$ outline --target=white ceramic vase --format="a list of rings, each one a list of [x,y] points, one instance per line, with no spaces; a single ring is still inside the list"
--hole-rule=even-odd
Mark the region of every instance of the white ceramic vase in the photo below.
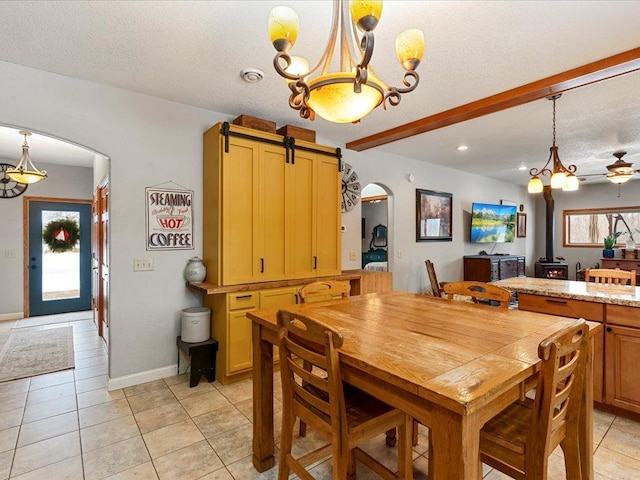
[[[185,279],[189,282],[201,282],[205,280],[206,276],[206,268],[202,260],[198,257],[194,257],[189,260],[184,272]]]

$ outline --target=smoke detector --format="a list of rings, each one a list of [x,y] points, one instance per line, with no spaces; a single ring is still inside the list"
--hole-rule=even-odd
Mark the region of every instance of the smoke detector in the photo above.
[[[240,75],[243,80],[249,83],[256,83],[260,81],[264,78],[264,73],[262,70],[255,68],[246,68],[240,71]]]

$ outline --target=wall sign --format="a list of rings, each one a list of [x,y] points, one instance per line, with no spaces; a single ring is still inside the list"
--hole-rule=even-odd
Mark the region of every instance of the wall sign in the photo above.
[[[193,191],[189,190],[176,190],[164,188],[147,187],[145,191],[146,195],[146,250],[183,250],[194,249],[193,236],[193,211],[192,207]]]

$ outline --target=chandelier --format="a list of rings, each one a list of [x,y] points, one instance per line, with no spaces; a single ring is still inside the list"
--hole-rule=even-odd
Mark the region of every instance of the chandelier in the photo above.
[[[532,177],[528,184],[528,193],[539,193],[543,191],[543,183],[540,177],[542,175],[550,176],[550,185],[552,189],[562,188],[563,191],[575,191],[579,189],[579,181],[575,174],[577,167],[574,165],[564,166],[561,161],[558,155],[558,148],[556,145],[556,101],[562,94],[558,94],[546,98],[553,101],[553,143],[551,148],[549,157],[543,168],[539,170],[535,168],[530,169],[529,173]],[[547,168],[553,159],[552,169]]]
[[[39,171],[34,165],[29,154],[29,146],[26,138],[32,134],[27,131],[19,131],[19,134],[24,136],[24,142],[22,146],[22,152],[18,166],[6,170],[6,175],[16,182],[24,184],[30,184],[35,183],[47,177],[47,173],[45,170]]]
[[[310,69],[308,61],[302,57],[290,56],[289,52],[297,39],[299,24],[298,14],[292,9],[285,6],[274,7],[269,14],[269,32],[272,43],[278,52],[273,61],[275,70],[288,81],[291,92],[289,99],[290,107],[299,111],[302,118],[314,120],[316,114],[329,121],[337,123],[357,122],[381,104],[386,108],[386,103],[395,106],[399,104],[402,94],[412,92],[419,84],[419,77],[415,70],[421,61],[424,49],[424,36],[422,30],[412,29],[400,33],[396,39],[396,54],[405,72],[403,78],[404,87],[390,87],[379,79],[369,64],[374,48],[374,30],[380,18],[382,10],[382,1],[350,0],[348,9],[345,0],[334,0],[332,24],[330,34],[324,52],[315,66]],[[339,72],[330,72],[334,51],[339,45]],[[362,33],[362,38],[358,38],[358,28]]]

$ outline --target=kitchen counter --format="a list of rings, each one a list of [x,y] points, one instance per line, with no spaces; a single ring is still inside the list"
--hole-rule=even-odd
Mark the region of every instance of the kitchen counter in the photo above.
[[[635,307],[640,308],[640,287],[636,287],[623,285],[599,284],[580,281],[546,279],[542,278],[519,277],[521,278],[511,278],[493,282],[491,283],[515,292],[536,295],[541,295],[600,303]]]
[[[392,277],[390,272],[380,272],[360,270],[344,270],[341,275],[305,278],[243,284],[221,286],[212,284],[207,282],[187,283],[187,287],[192,290],[208,295],[255,291],[264,289],[297,286],[301,286],[313,282],[330,280],[343,281],[347,280],[351,282],[352,286],[352,290],[350,294],[354,295],[391,290]]]

